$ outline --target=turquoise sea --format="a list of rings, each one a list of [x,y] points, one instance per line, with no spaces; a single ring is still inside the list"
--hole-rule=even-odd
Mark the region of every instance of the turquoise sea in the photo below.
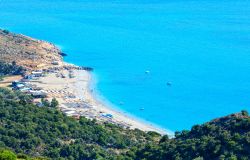
[[[192,125],[202,123],[217,117],[222,116],[245,109],[250,110],[250,0],[224,0],[220,1],[210,0],[53,0],[0,0],[0,27],[16,32],[52,42],[61,47],[63,51],[69,55],[65,60],[78,65],[91,66],[95,68],[94,74],[97,81],[94,90],[116,107],[123,111],[150,122],[171,130],[189,129]],[[171,81],[171,86],[166,84]],[[148,75],[144,73],[150,71]]]

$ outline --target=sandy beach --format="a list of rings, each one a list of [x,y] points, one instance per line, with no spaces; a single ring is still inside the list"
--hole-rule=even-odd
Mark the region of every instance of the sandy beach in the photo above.
[[[167,134],[172,135],[171,132],[146,122],[140,120],[136,118],[114,109],[104,103],[95,96],[90,88],[91,80],[91,72],[84,70],[70,69],[58,69],[60,70],[50,73],[46,73],[44,77],[40,77],[38,80],[34,80],[30,81],[31,85],[34,85],[42,89],[47,92],[49,99],[56,98],[59,102],[59,109],[67,115],[75,117],[83,116],[89,119],[95,119],[100,122],[107,122],[111,123],[127,128],[133,129],[137,128],[143,131],[155,131],[161,134]]]

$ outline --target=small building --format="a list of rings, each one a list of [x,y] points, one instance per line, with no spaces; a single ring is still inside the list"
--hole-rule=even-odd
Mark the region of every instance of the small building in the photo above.
[[[33,71],[31,76],[34,77],[42,77],[43,76],[43,72],[41,71]]]
[[[23,82],[17,81],[13,81],[12,84],[12,86],[14,90],[18,90],[22,89],[26,87],[26,84]]]
[[[25,87],[18,90],[24,93],[29,93],[31,89],[32,88]]]
[[[59,65],[59,62],[57,61],[52,61],[51,65],[52,64],[55,65]]]
[[[12,84],[13,88],[14,87],[20,84],[23,84],[23,82],[17,81],[13,81]]]
[[[45,91],[41,90],[33,91],[35,90],[30,90],[29,93],[35,98],[44,98],[48,95],[47,94]]]
[[[16,88],[20,89],[25,87],[25,85],[23,84],[18,84],[17,83]]]

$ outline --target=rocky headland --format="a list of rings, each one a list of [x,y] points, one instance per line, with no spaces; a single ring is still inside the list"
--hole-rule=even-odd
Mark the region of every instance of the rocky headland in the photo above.
[[[14,61],[16,62],[16,64],[24,67],[29,70],[45,69],[50,67],[53,66],[53,63],[62,63],[62,58],[60,49],[58,48],[54,45],[48,42],[40,40],[37,40],[27,36],[25,36],[21,34],[15,34],[10,32],[6,30],[1,30],[0,28],[0,60],[10,63]]]

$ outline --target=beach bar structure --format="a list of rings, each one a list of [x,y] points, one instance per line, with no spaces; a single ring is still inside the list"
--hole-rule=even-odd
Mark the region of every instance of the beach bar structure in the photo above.
[[[43,76],[43,72],[41,71],[32,71],[32,77],[42,77]]]
[[[16,90],[20,90],[26,87],[26,84],[23,82],[17,81],[13,81],[12,84],[13,89]]]
[[[44,92],[46,91],[40,89],[36,90],[37,87],[33,86],[28,83],[17,81],[13,81],[12,84],[13,90],[19,90],[21,92],[26,93],[31,95],[35,98],[43,98],[47,97],[47,92]]]
[[[36,91],[30,90],[29,93],[35,98],[43,98],[47,97],[47,93],[45,91],[41,90]]]

